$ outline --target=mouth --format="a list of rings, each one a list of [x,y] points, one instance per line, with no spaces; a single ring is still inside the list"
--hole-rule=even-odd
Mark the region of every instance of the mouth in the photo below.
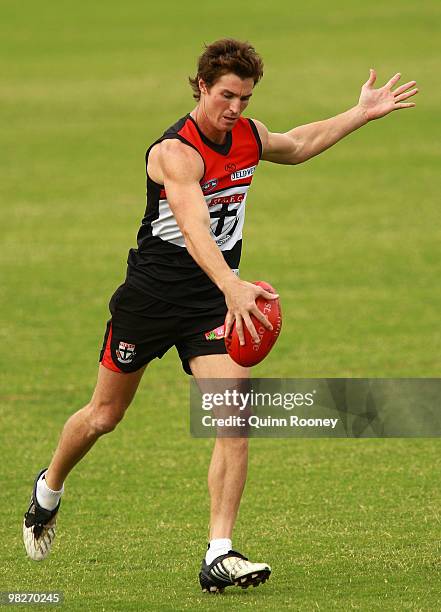
[[[237,119],[237,117],[230,117],[224,116],[223,118],[227,121],[232,122],[236,121]]]

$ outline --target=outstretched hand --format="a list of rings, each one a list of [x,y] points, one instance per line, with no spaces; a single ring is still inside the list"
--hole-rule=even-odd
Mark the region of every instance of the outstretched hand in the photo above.
[[[411,81],[400,86],[394,90],[393,89],[401,77],[400,72],[395,75],[382,87],[378,89],[373,88],[376,80],[376,71],[370,68],[370,76],[368,80],[362,87],[359,101],[359,105],[365,113],[368,121],[380,118],[395,110],[406,108],[414,107],[415,103],[412,102],[408,103],[402,102],[418,93],[418,88],[409,89],[415,85],[417,81]]]

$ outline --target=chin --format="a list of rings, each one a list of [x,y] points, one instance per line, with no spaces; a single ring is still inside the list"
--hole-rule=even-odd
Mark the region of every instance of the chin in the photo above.
[[[237,120],[233,122],[229,122],[225,121],[224,120],[222,129],[227,132],[232,131],[237,122]]]

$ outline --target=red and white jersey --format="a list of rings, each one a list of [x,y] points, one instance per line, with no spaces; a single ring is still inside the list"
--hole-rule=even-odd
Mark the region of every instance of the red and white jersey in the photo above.
[[[209,211],[212,236],[231,269],[238,271],[241,251],[245,209],[248,191],[261,156],[261,143],[255,124],[249,119],[239,118],[232,131],[227,133],[225,142],[220,145],[211,141],[202,133],[192,117],[188,114],[164,133],[146,152],[146,168],[150,149],[164,139],[177,139],[198,151],[204,161],[204,174],[200,181],[201,189]],[[138,249],[130,249],[128,263],[128,282],[149,294],[169,302],[199,308],[213,307],[224,302],[223,294],[219,290],[192,258],[185,247],[185,241],[168,202],[165,188],[151,180],[147,172],[147,209],[138,234]]]

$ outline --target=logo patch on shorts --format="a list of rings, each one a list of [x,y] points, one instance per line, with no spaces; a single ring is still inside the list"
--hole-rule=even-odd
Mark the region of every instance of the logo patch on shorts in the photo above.
[[[222,325],[210,331],[205,333],[205,339],[209,341],[214,340],[218,340],[224,338],[224,325]]]
[[[116,351],[118,361],[124,364],[128,364],[132,362],[136,354],[135,351],[135,344],[126,343],[120,340],[118,349]]]

